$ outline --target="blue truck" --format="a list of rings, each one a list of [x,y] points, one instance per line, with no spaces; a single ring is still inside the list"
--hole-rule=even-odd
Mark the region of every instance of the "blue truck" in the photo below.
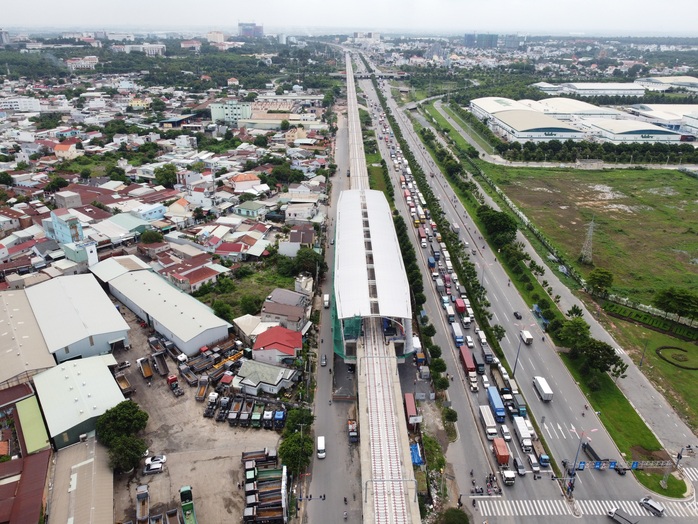
[[[436,264],[435,258],[433,257],[429,257],[428,260],[428,267],[433,270],[435,268]]]
[[[488,398],[491,410],[497,423],[504,423],[506,414],[503,402],[496,387],[491,385],[487,390]]]

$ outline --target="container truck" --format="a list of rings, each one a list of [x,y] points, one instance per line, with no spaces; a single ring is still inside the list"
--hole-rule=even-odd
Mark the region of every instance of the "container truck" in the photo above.
[[[541,399],[545,402],[551,401],[553,397],[553,393],[545,378],[538,376],[533,376],[533,385]]]
[[[510,454],[509,449],[504,439],[500,437],[495,437],[492,442],[492,449],[497,461],[497,463],[499,466],[508,468],[510,459]]]
[[[513,419],[514,429],[518,440],[523,452],[528,453],[532,451],[532,440],[531,438],[524,420],[522,417],[515,416]]]
[[[143,357],[136,361],[140,371],[143,377],[147,380],[151,379],[153,375],[152,368],[148,357]]]
[[[228,422],[231,427],[238,425],[239,421],[239,415],[244,402],[243,396],[235,396],[232,402],[232,406],[228,414]]]
[[[461,316],[465,315],[466,311],[465,301],[461,298],[457,298],[454,303],[456,312]]]
[[[458,238],[460,238],[460,228],[459,224],[455,223],[452,223],[451,228]]]
[[[120,372],[115,374],[115,379],[123,395],[127,396],[134,391],[128,379],[124,373]]]
[[[142,522],[147,523],[150,517],[149,510],[149,496],[148,485],[138,485],[136,493],[137,493],[136,502],[137,506],[136,511],[137,514],[136,517],[137,522]]]
[[[154,363],[153,366],[156,372],[161,376],[165,377],[169,375],[169,370],[167,362],[165,350],[154,353],[152,357]]]
[[[506,383],[502,374],[497,366],[492,365],[490,371],[491,376],[495,386],[496,386],[499,393],[503,395],[511,393],[509,388]]]
[[[483,426],[486,436],[488,440],[492,440],[497,437],[497,427],[489,406],[481,405],[479,408],[480,420]]]
[[[533,341],[533,338],[530,332],[526,330],[521,330],[520,333],[520,337],[524,344],[529,345],[531,345]]]
[[[463,346],[464,342],[464,338],[462,330],[460,324],[456,322],[452,322],[451,325],[452,335],[456,346],[459,347]]]
[[[436,266],[436,262],[433,256],[430,256],[428,259],[428,267],[433,270]]]
[[[455,322],[455,313],[453,308],[450,304],[445,309],[448,322],[451,323]]]
[[[542,444],[539,440],[532,440],[533,450],[538,459],[539,465],[542,467],[548,467],[550,464],[550,459],[545,450]]]
[[[506,412],[503,403],[496,387],[491,385],[487,390],[488,398],[491,410],[496,422],[501,423],[505,421]]]
[[[443,279],[439,277],[435,281],[435,285],[436,289],[439,294],[443,294],[445,289],[445,287]]]
[[[196,400],[202,402],[206,399],[206,395],[209,387],[209,379],[208,375],[202,375],[198,380],[196,396],[195,395]]]
[[[461,345],[460,352],[461,362],[466,373],[471,391],[476,392],[480,389],[478,385],[476,367],[473,361],[472,352],[466,347]]]
[[[355,443],[359,442],[359,438],[358,425],[357,421],[354,419],[348,419],[347,423],[348,439],[350,443]]]
[[[485,367],[484,362],[477,358],[475,354],[471,352],[472,354],[473,362],[475,366],[477,374],[480,375],[484,375],[485,373]]]

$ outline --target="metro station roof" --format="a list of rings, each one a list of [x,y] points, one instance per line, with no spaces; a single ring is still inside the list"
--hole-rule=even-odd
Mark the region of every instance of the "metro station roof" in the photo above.
[[[338,200],[335,261],[335,301],[338,317],[342,319],[373,316],[407,318],[412,316],[408,282],[389,206],[382,192],[370,190],[348,190],[342,192]]]

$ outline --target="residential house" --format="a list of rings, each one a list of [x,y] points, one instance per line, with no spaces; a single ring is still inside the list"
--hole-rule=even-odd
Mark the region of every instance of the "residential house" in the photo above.
[[[305,294],[281,288],[275,288],[267,298],[266,301],[281,304],[305,308],[309,308],[311,304],[309,297]]]
[[[291,330],[299,332],[304,328],[306,321],[306,309],[303,307],[276,303],[268,301],[265,301],[262,307],[261,316],[262,321],[271,322],[277,322],[282,326]]]
[[[261,183],[260,178],[254,172],[245,172],[243,173],[239,173],[229,178],[229,184],[233,189],[234,193],[239,195],[249,190],[253,190],[253,188]]]
[[[293,369],[275,366],[262,362],[251,360],[243,362],[233,381],[233,387],[244,394],[257,396],[262,392],[266,393],[273,396],[277,396],[285,390],[292,389],[300,379],[300,375],[298,371]]]
[[[302,347],[303,342],[301,333],[280,326],[269,329],[258,335],[254,344],[252,354],[255,361],[271,364],[291,363],[299,357]]]
[[[256,201],[247,201],[239,204],[233,207],[233,212],[238,215],[244,217],[258,219],[263,219],[266,213],[267,209],[266,204]]]
[[[44,230],[49,238],[55,240],[60,244],[64,244],[81,241],[84,237],[82,225],[78,217],[72,214],[69,209],[59,208],[50,212],[50,218],[42,220]]]

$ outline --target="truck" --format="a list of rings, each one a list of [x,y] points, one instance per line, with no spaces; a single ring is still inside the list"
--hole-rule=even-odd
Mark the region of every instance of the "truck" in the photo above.
[[[136,362],[144,379],[148,380],[152,379],[153,374],[149,358],[148,357],[138,358]]]
[[[229,411],[227,419],[228,423],[231,427],[237,426],[239,422],[239,415],[245,399],[241,396],[235,396],[232,402],[232,406]]]
[[[239,425],[242,427],[249,427],[251,420],[251,414],[255,404],[253,400],[245,400],[241,411],[239,417]]]
[[[545,402],[551,401],[553,397],[553,392],[549,385],[544,377],[537,376],[533,376],[533,385],[541,399]]]
[[[183,486],[180,490],[181,511],[183,519],[183,524],[198,524],[197,521],[193,500],[193,494],[191,486]]]
[[[245,466],[250,460],[254,462],[253,468],[258,467],[261,465],[276,465],[278,462],[278,454],[276,448],[264,448],[260,450],[243,451],[241,455],[241,463]]]
[[[150,517],[149,509],[149,496],[148,485],[138,485],[136,492],[136,521],[140,523],[141,522],[147,523]]]
[[[518,416],[525,418],[527,415],[527,407],[524,399],[522,395],[518,394],[513,394],[513,404],[517,412]]]
[[[452,334],[454,342],[457,347],[460,347],[464,345],[464,338],[462,330],[460,324],[456,322],[452,322],[451,325]]]
[[[214,391],[210,393],[208,397],[208,401],[203,416],[207,418],[213,418],[215,414],[216,410],[218,406],[218,400],[219,394]]]
[[[178,509],[174,508],[167,511],[166,510],[165,516],[165,520],[166,524],[180,524],[179,513]]]
[[[133,392],[133,388],[125,374],[126,373],[120,372],[115,374],[115,379],[123,395],[126,396]]]
[[[355,443],[359,442],[359,438],[358,425],[357,421],[354,419],[348,419],[347,424],[348,439],[350,443]]]
[[[455,233],[458,238],[460,238],[460,225],[454,222],[451,226],[452,231]]]
[[[181,364],[178,369],[180,374],[188,384],[190,387],[197,386],[198,382],[198,377],[193,372],[189,366],[185,364]]]
[[[638,517],[632,516],[621,509],[617,507],[611,509],[607,512],[607,516],[612,519],[616,522],[620,524],[638,524],[640,521]]]
[[[164,346],[167,353],[176,363],[180,363],[180,356],[183,355],[186,357],[173,342],[168,340],[164,342]]]
[[[514,416],[513,421],[514,429],[523,452],[528,453],[532,451],[532,440],[529,433],[525,422],[522,417]]]
[[[156,372],[161,376],[165,377],[169,375],[169,370],[166,358],[165,350],[152,354],[153,366]]]
[[[454,303],[455,307],[455,310],[459,315],[464,316],[466,312],[466,308],[464,300],[461,298],[457,298]]]
[[[446,260],[445,263],[446,270],[449,274],[452,273],[453,273],[453,266],[451,261],[450,260]]]
[[[232,404],[232,398],[227,396],[220,397],[219,406],[219,410],[215,418],[216,422],[223,422],[227,420],[228,415],[230,408]]]
[[[497,427],[489,406],[481,405],[479,408],[480,420],[483,426],[486,436],[488,440],[493,440],[497,435]]]
[[[475,354],[471,352],[472,353],[473,361],[474,364],[478,375],[484,375],[485,373],[485,367],[484,362],[477,358]]]
[[[539,465],[542,467],[548,467],[550,464],[550,458],[547,454],[542,444],[539,440],[532,440],[533,450],[538,459]]]
[[[512,395],[521,393],[520,392],[518,386],[518,385],[514,379],[510,377],[508,380],[505,376],[505,381],[508,385]]]
[[[265,410],[262,417],[262,425],[264,429],[271,429],[273,428],[273,424],[274,410],[269,405],[269,409],[265,409]]]
[[[435,286],[438,293],[442,295],[445,291],[445,287],[443,279],[439,277],[435,281]]]
[[[431,257],[428,257],[428,266],[432,271],[436,266],[436,262],[433,256],[429,256]]]
[[[433,245],[432,246],[432,250],[433,256],[436,262],[438,262],[439,261],[441,257],[441,253],[439,248]]]
[[[209,387],[209,379],[208,375],[201,375],[198,380],[196,396],[195,395],[196,400],[202,402],[206,399],[206,395]]]
[[[418,229],[418,236],[421,244],[422,243],[426,243],[426,233],[423,227],[420,226]]]
[[[476,392],[479,390],[478,382],[477,377],[477,369],[473,360],[472,354],[470,350],[465,346],[460,346],[460,352],[461,362],[468,378],[469,387],[471,391]]]
[[[503,376],[498,366],[492,365],[490,371],[491,376],[495,386],[496,386],[499,393],[503,395],[511,393],[509,388],[505,381]]]
[[[492,450],[497,461],[497,463],[500,467],[509,468],[510,454],[509,449],[504,439],[500,437],[495,437],[492,441]]]
[[[324,294],[323,297],[323,306],[326,310],[327,309],[330,307],[330,295],[328,294]]]
[[[453,308],[451,305],[447,305],[445,309],[447,320],[450,324],[456,321],[455,317],[455,313]]]
[[[285,426],[286,420],[286,416],[287,414],[285,409],[275,410],[274,417],[274,429],[278,431],[282,430]]]
[[[167,378],[167,382],[170,389],[176,397],[183,396],[184,392],[179,385],[178,380],[176,376],[170,373]]]
[[[495,386],[491,386],[487,389],[488,399],[491,410],[496,422],[501,423],[505,421],[506,412],[505,411],[504,405],[497,389]]]
[[[256,401],[251,416],[251,427],[256,428],[262,428],[262,418],[265,408],[265,402]]]
[[[520,337],[524,344],[529,345],[531,345],[533,341],[533,338],[530,332],[526,330],[521,330],[520,333]]]

